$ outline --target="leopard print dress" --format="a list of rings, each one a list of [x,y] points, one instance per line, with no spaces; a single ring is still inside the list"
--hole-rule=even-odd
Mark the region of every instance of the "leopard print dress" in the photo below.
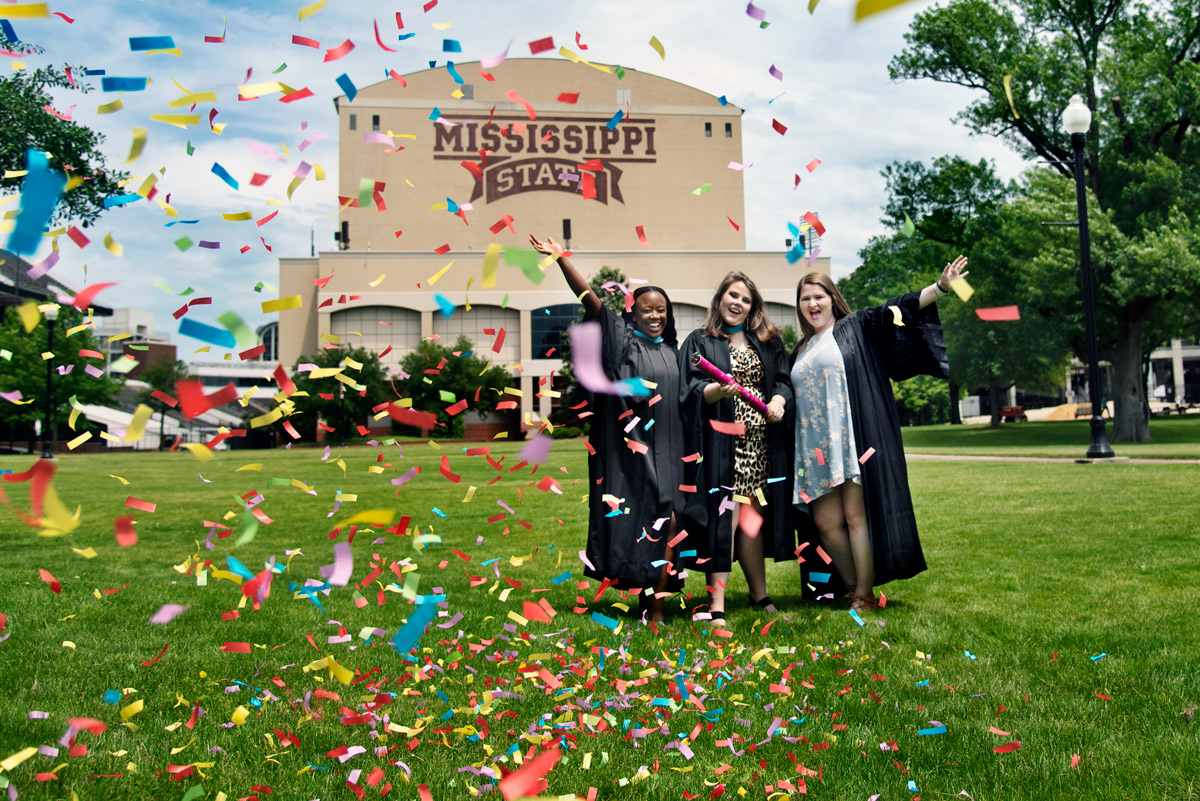
[[[765,417],[739,396],[734,398],[735,406],[734,421],[745,425],[745,434],[736,437],[734,460],[735,482],[738,494],[753,497],[755,490],[766,486],[769,458],[768,445],[766,437],[767,422]],[[756,395],[764,382],[764,367],[755,349],[749,346],[742,348],[730,348],[731,366],[731,375],[741,385],[749,389]]]

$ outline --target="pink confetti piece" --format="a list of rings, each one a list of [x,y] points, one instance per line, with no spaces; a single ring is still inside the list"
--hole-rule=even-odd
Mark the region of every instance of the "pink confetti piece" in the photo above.
[[[822,163],[820,159],[814,159],[806,165],[806,168],[810,174],[814,172],[818,166]]]
[[[862,464],[866,462],[876,452],[874,448],[871,447],[859,457],[858,461]]]
[[[746,13],[749,17],[760,22],[765,20],[766,11],[757,7],[751,2],[747,4]]]
[[[303,151],[315,142],[320,140],[330,138],[325,134],[314,134],[301,142],[298,148],[301,151]]]
[[[503,63],[508,56],[509,51],[513,42],[511,38],[504,51],[498,56],[484,58],[480,59],[480,64],[483,69],[491,69],[496,67]]]
[[[170,622],[190,608],[186,605],[173,604],[169,603],[163,605],[150,619],[150,624],[162,625]]]
[[[644,229],[643,225],[639,225],[635,227],[635,232],[641,244],[646,247],[650,247],[650,244],[647,240]]]
[[[505,97],[514,102],[518,103],[524,107],[531,121],[536,120],[536,113],[532,105],[520,97],[516,90],[509,90],[505,93]]]
[[[772,64],[769,69],[769,73],[775,78],[780,81],[784,80],[783,79],[783,75],[781,71]]]
[[[394,146],[394,141],[392,137],[385,133],[381,132],[365,132],[363,135],[363,142],[367,144],[385,144],[389,146]]]
[[[350,544],[344,541],[335,543],[333,547],[334,555],[334,564],[320,567],[320,572],[332,586],[345,586],[349,583],[353,570],[353,556]]]

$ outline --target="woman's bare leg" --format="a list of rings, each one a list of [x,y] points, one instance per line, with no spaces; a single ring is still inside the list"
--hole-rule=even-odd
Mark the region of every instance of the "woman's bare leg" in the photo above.
[[[737,557],[747,581],[749,597],[752,601],[762,599],[768,595],[765,573],[765,561],[761,533],[753,537],[739,527],[736,533],[736,549]],[[775,614],[777,609],[771,604],[763,609],[769,614]],[[752,501],[754,509],[761,517],[761,508],[756,500]]]
[[[874,570],[872,545],[867,524],[863,488],[859,484],[849,481],[842,486],[842,507],[857,581],[853,594],[869,598],[873,597]]]
[[[828,493],[813,500],[809,507],[820,534],[823,548],[831,558],[840,576],[852,593],[857,593],[858,576],[844,511],[843,486],[838,486]]]

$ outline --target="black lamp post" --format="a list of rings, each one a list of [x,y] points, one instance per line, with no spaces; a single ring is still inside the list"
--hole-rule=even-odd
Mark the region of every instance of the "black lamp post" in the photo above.
[[[53,410],[52,387],[53,359],[47,359],[45,403],[45,410],[43,424],[43,449],[42,458],[47,459],[52,458],[53,431]],[[54,338],[54,330],[58,312],[57,306],[44,311],[44,316],[48,326],[48,342],[47,351],[52,353]]]
[[[1085,179],[1084,152],[1087,132],[1091,125],[1091,113],[1080,95],[1073,95],[1063,114],[1063,127],[1070,135],[1074,156],[1074,169],[1077,193],[1078,220],[1082,269],[1082,285],[1088,355],[1088,381],[1092,412],[1090,423],[1091,433],[1091,443],[1087,451],[1087,458],[1110,458],[1115,455],[1106,437],[1106,426],[1101,413],[1101,385],[1096,334],[1092,268],[1091,263]]]

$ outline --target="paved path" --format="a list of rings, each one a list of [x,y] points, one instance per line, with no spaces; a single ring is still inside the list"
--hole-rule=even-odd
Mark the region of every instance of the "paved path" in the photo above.
[[[906,453],[906,460],[919,461],[989,461],[1012,462],[1101,463],[1134,464],[1200,464],[1200,459],[1166,459],[1117,457],[1109,459],[1100,459],[1090,460],[1081,458],[1059,457],[1013,456],[982,456]]]

